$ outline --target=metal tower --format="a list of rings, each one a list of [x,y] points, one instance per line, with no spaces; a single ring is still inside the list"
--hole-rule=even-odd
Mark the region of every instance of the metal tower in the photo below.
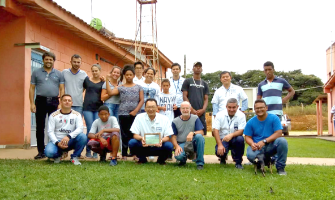
[[[162,71],[161,67],[159,63],[159,56],[157,38],[157,31],[156,10],[156,6],[157,0],[136,0],[136,21],[135,44],[135,59],[143,62],[152,67],[156,70],[156,75],[155,79],[159,81],[162,77]]]

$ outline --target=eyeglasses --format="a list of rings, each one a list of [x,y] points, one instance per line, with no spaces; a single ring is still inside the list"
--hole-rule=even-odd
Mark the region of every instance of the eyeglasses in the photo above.
[[[254,109],[256,110],[261,110],[267,108],[265,106],[263,107],[258,107]]]

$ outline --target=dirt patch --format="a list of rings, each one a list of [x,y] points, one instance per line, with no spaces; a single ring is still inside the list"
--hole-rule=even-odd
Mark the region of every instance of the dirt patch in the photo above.
[[[317,130],[317,126],[316,115],[303,115],[299,116],[292,116],[288,117],[291,119],[291,130],[294,131],[304,131]],[[328,129],[328,119],[327,117],[323,117],[322,119],[323,123],[323,129],[326,130]]]

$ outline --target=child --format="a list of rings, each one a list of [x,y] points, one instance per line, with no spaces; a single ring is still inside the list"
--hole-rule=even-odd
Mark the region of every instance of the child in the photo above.
[[[109,109],[107,106],[101,106],[98,110],[98,114],[99,118],[94,121],[88,135],[89,140],[88,145],[92,151],[100,155],[100,161],[106,161],[106,156],[107,152],[112,152],[112,159],[110,163],[111,167],[117,165],[117,154],[119,147],[119,133],[120,129],[117,120],[114,116],[110,116]]]
[[[121,82],[125,78],[125,82],[122,86],[114,87],[114,88],[109,95],[116,95],[120,94],[119,118],[121,132],[122,142],[122,160],[127,160],[128,144],[129,140],[133,138],[133,133],[129,130],[134,120],[136,115],[140,110],[144,102],[143,97],[143,90],[141,86],[134,83],[133,79],[135,75],[134,67],[130,65],[125,65],[122,71]]]
[[[176,103],[176,94],[173,94],[169,93],[170,83],[171,82],[167,79],[163,79],[161,85],[163,92],[159,94],[158,101],[158,107],[159,113],[166,115],[170,120],[171,124],[174,118],[174,110],[178,109],[177,108]]]

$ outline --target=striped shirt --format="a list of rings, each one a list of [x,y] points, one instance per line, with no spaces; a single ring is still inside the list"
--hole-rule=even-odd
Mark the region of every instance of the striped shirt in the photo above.
[[[282,93],[283,89],[287,90],[292,87],[291,86],[286,80],[278,77],[275,77],[273,81],[268,83],[267,79],[259,83],[258,88],[258,95],[261,96],[266,103],[268,107],[268,113],[274,114],[277,115],[283,115],[282,106]]]

